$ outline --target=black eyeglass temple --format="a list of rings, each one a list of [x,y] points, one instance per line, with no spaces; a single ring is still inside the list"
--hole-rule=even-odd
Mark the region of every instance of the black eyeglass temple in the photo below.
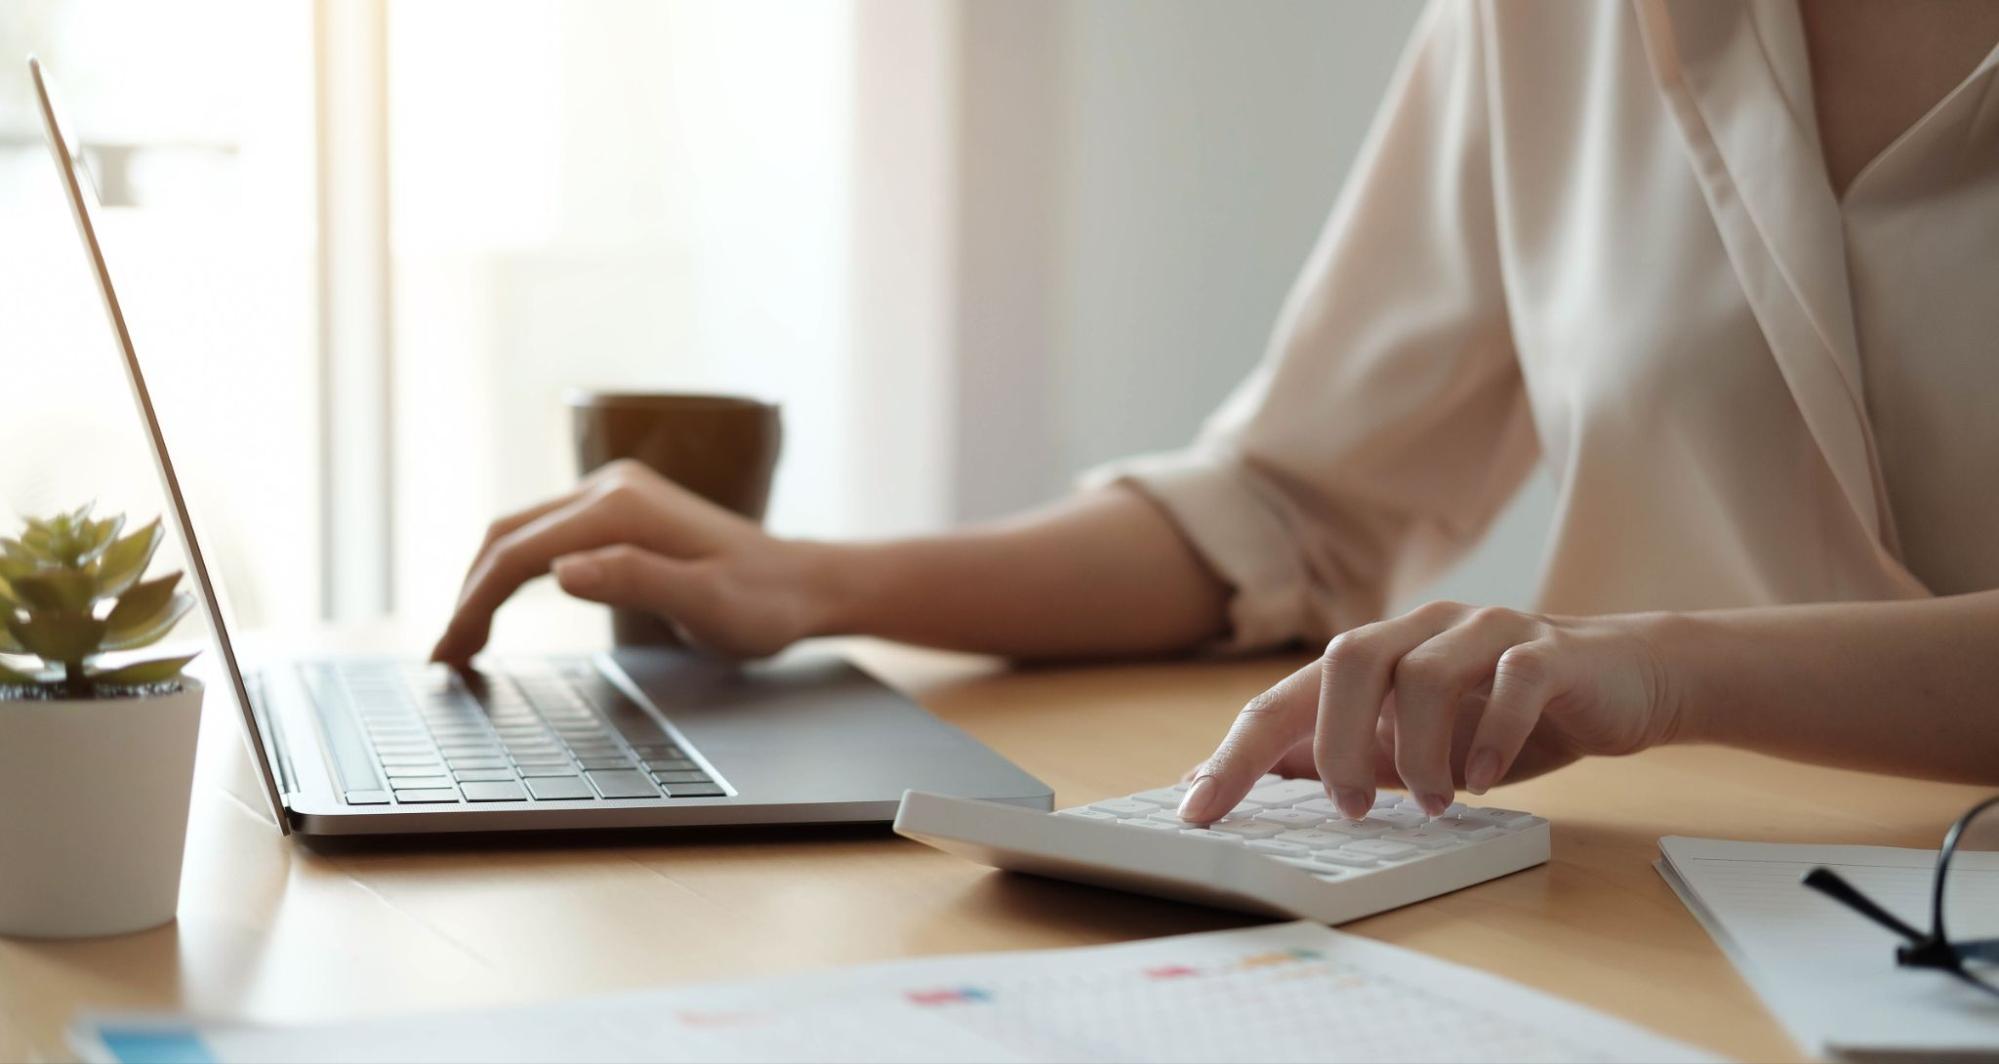
[[[1835,872],[1825,867],[1816,867],[1809,871],[1802,881],[1805,886],[1815,889],[1900,935],[1913,943],[1924,943],[1930,936],[1912,927],[1868,898]]]
[[[1980,960],[1994,962],[1999,962],[1999,939],[1983,939],[1964,942],[1953,942],[1952,946],[1959,956],[1966,960]]]

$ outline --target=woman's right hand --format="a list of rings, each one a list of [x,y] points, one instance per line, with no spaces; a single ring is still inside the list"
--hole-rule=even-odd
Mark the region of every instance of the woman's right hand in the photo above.
[[[487,643],[494,612],[525,582],[551,571],[568,594],[615,607],[652,611],[667,621],[692,645],[732,658],[767,656],[816,631],[825,621],[825,580],[830,568],[821,563],[814,545],[774,538],[753,522],[694,495],[634,460],[619,460],[590,473],[573,492],[493,522],[467,575],[455,612],[430,657],[461,668]]]

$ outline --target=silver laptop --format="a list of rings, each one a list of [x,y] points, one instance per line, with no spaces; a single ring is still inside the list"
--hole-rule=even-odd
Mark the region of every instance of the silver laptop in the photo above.
[[[334,657],[271,661],[249,670],[239,662],[213,575],[207,566],[93,225],[92,192],[58,123],[42,68],[28,60],[50,146],[102,297],[233,696],[241,708],[249,746],[281,831],[328,835],[423,833],[732,824],[889,822],[905,789],[993,800],[1045,811],[1053,805],[1050,788],[839,658],[793,658],[740,667],[668,649],[622,650],[591,656],[509,662],[462,674],[412,661]]]

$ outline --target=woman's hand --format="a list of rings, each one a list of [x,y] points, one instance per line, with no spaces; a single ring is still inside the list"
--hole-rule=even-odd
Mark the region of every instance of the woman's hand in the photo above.
[[[774,538],[750,521],[701,499],[637,462],[623,459],[593,472],[573,492],[493,522],[468,574],[453,617],[432,653],[432,659],[461,666],[486,644],[494,611],[523,583],[552,570],[565,592],[616,607],[650,610],[669,621],[689,643],[733,658],[766,656],[813,632],[821,619],[822,567],[816,564],[812,545]]]
[[[1477,795],[1504,779],[1532,776],[1588,755],[1626,755],[1672,739],[1678,727],[1680,693],[1654,645],[1670,614],[1561,619],[1503,609],[1434,602],[1397,618],[1349,630],[1333,640],[1320,659],[1294,673],[1244,707],[1217,751],[1199,769],[1179,811],[1187,820],[1210,822],[1235,807],[1263,773],[1317,774],[1344,815],[1361,818],[1372,806],[1376,784],[1401,782],[1433,816],[1447,808],[1459,783]]]

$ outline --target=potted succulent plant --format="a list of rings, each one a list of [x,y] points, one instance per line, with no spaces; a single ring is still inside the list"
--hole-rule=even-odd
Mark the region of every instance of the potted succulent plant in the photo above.
[[[164,535],[158,520],[125,535],[122,515],[93,519],[90,506],[49,518],[28,520],[18,538],[0,537],[0,812],[0,934],[46,937],[115,934],[171,921],[176,910],[202,686],[181,672],[194,655],[151,657],[133,654],[162,640],[194,604],[178,587],[180,573],[142,578]]]

